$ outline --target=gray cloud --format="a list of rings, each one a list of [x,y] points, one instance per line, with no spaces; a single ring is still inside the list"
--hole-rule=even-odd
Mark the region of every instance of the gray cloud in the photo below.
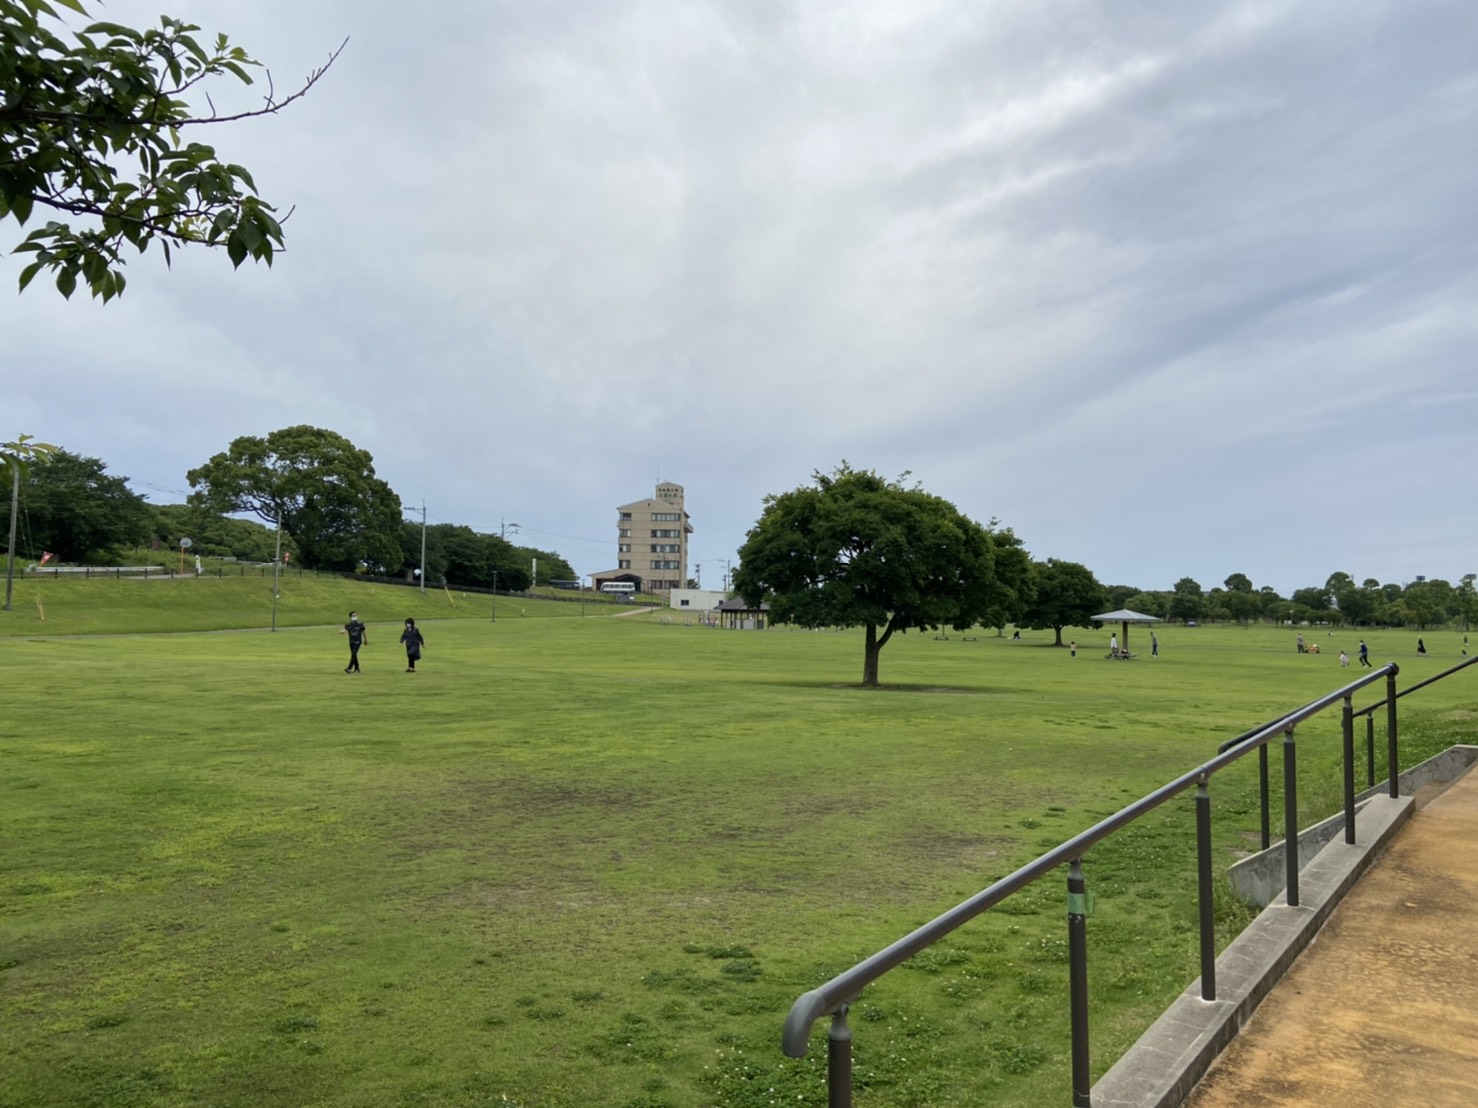
[[[516,518],[587,573],[610,564],[613,506],[644,494],[659,474],[686,485],[705,575],[738,547],[763,498],[840,461],[915,476],[974,515],[1011,524],[1036,554],[1082,560],[1107,580],[1163,588],[1186,573],[1212,585],[1236,570],[1286,591],[1343,568],[1361,577],[1461,576],[1478,555],[1449,485],[1473,447],[1474,217],[1477,10],[1443,0],[1101,5],[1075,0],[1036,4],[442,3],[430,18],[378,1],[186,3],[171,8],[270,61],[279,89],[320,63],[345,34],[352,44],[318,89],[283,115],[218,132],[217,146],[252,169],[267,196],[298,205],[275,270],[235,271],[219,256],[138,259],[121,305],[64,304],[41,286],[1,305],[13,427],[103,458],[161,499],[230,438],[303,421],[333,427],[366,448],[407,504],[427,501],[430,517],[490,529]],[[139,0],[113,0],[108,18],[135,23],[155,17]]]

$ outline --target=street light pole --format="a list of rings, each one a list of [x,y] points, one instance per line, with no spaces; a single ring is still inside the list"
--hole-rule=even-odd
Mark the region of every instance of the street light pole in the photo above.
[[[420,562],[420,591],[424,595],[425,589],[426,567],[426,506],[423,498],[422,509],[422,528]]]

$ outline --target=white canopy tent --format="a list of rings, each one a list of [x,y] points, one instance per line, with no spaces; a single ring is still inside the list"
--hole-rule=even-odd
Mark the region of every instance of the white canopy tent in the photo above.
[[[1103,623],[1121,622],[1121,643],[1120,650],[1127,654],[1129,641],[1128,628],[1130,624],[1150,624],[1161,621],[1159,617],[1146,614],[1127,609],[1120,609],[1114,611],[1092,616],[1093,621]]]

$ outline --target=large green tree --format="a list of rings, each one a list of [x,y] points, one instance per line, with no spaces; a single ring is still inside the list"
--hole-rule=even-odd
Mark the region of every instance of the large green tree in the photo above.
[[[1419,630],[1426,630],[1446,622],[1450,613],[1457,605],[1452,586],[1446,580],[1434,579],[1414,582],[1405,588],[1403,596],[1404,606]]]
[[[273,206],[260,199],[248,169],[220,159],[212,147],[190,138],[206,126],[276,113],[306,93],[333,62],[336,53],[296,91],[280,97],[269,82],[261,108],[221,116],[207,100],[203,108],[190,102],[211,79],[226,77],[250,84],[256,62],[221,34],[201,45],[195,25],[162,15],[159,28],[139,30],[102,20],[70,32],[47,0],[0,0],[0,217],[27,226],[39,208],[50,217],[15,248],[34,257],[18,274],[22,291],[43,268],[54,273],[57,290],[70,297],[80,280],[106,301],[124,291],[122,248],[127,244],[141,253],[157,240],[168,263],[171,248],[192,244],[224,247],[234,266],[249,257],[270,264],[284,237]],[[82,0],[55,0],[56,4],[86,17]]]
[[[1026,560],[999,556],[1003,550],[1020,546],[1012,532],[986,527],[964,516],[954,505],[915,486],[851,468],[844,462],[831,474],[816,472],[810,485],[766,497],[763,513],[747,536],[734,577],[734,589],[752,606],[768,600],[773,621],[812,626],[863,626],[865,633],[862,685],[875,688],[879,682],[879,653],[895,633],[947,626],[962,630],[988,618],[994,608],[1017,605],[1020,592],[1028,585],[1029,565]]]
[[[127,478],[107,474],[104,461],[63,450],[57,450],[32,461],[21,484],[19,522],[22,531],[18,541],[34,555],[47,550],[63,562],[106,561],[120,549],[145,543],[151,531],[152,514],[144,499],[127,487]],[[9,496],[5,497],[5,512],[9,515]]]
[[[1183,577],[1175,583],[1168,605],[1167,613],[1169,618],[1179,620],[1197,620],[1206,616],[1207,602],[1201,586],[1193,578]]]
[[[1055,631],[1055,645],[1062,646],[1062,631],[1065,626],[1090,627],[1094,614],[1102,614],[1105,608],[1105,590],[1086,566],[1073,562],[1049,558],[1044,562],[1035,564],[1032,576],[1030,593],[1021,620],[1022,625],[1034,630],[1051,629]]]
[[[401,501],[388,485],[376,476],[371,455],[335,432],[300,424],[270,433],[266,437],[244,436],[186,476],[194,491],[188,500],[192,506],[220,513],[251,513],[271,524],[280,519],[283,529],[292,535],[305,567],[350,570],[365,566],[375,571],[393,573],[401,566]]]
[[[1467,574],[1462,578],[1460,583],[1454,590],[1455,614],[1461,617],[1463,631],[1468,632],[1471,619],[1478,610],[1478,591],[1474,587],[1475,575]]]
[[[1317,612],[1326,612],[1330,605],[1330,594],[1326,588],[1317,586],[1309,586],[1294,590],[1292,597],[1293,603],[1307,609]]]
[[[1341,583],[1333,595],[1342,619],[1353,625],[1367,624],[1373,621],[1382,603],[1383,599],[1378,589],[1378,581],[1372,585],[1368,580],[1366,586],[1356,586],[1352,578]]]
[[[1262,600],[1259,594],[1255,592],[1252,580],[1245,574],[1238,572],[1230,575],[1224,582],[1226,591],[1219,597],[1220,603],[1230,618],[1245,626],[1262,609]]]
[[[221,515],[184,504],[152,505],[154,535],[165,547],[176,547],[180,539],[187,537],[192,540],[192,552],[205,555],[236,558],[244,561],[271,562],[276,554],[276,530],[254,520]],[[283,535],[283,550],[295,558],[299,556],[288,535]]]

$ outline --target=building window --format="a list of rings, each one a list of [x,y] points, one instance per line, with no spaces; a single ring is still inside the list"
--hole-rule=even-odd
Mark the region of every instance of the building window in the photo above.
[[[682,518],[682,513],[662,512],[654,512],[651,517],[653,521],[668,522],[679,522]]]
[[[624,570],[628,570],[631,568],[631,564],[630,560],[618,560],[618,568]]]
[[[630,553],[632,544],[628,543],[618,543],[618,552],[623,553]]]
[[[618,529],[618,538],[631,538],[631,529],[627,528]]]
[[[680,532],[672,529],[653,529],[651,532],[651,538],[676,538],[680,537]]]
[[[655,553],[680,553],[680,546],[677,544],[671,544],[655,543],[650,545],[650,552]]]
[[[628,512],[620,512],[620,520],[627,521],[632,519],[632,513]]]

